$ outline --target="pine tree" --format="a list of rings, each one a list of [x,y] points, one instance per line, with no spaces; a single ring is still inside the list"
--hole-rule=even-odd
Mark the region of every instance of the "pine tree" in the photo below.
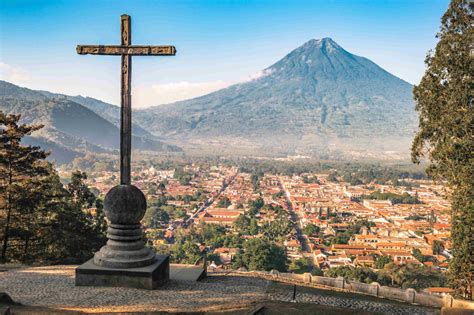
[[[0,111],[0,204],[4,219],[2,239],[1,261],[7,261],[7,254],[11,241],[12,234],[15,234],[15,238],[23,238],[25,242],[24,247],[26,252],[28,249],[28,243],[33,228],[31,219],[24,222],[20,218],[31,214],[36,210],[37,191],[34,187],[39,176],[47,175],[48,171],[48,165],[45,159],[48,154],[36,146],[25,146],[21,144],[22,138],[43,127],[39,125],[33,125],[19,124],[20,115],[7,115]],[[14,244],[18,249],[20,241],[15,240]]]
[[[453,258],[450,264],[449,276],[451,285],[459,295],[472,300],[472,284],[474,280],[474,117],[474,46],[474,20],[473,16],[474,2],[467,0],[452,0],[442,19],[441,29],[437,36],[439,41],[434,52],[430,52],[425,61],[427,69],[419,85],[414,88],[414,96],[419,117],[419,130],[412,144],[412,160],[417,163],[423,155],[427,155],[431,163],[427,172],[436,179],[445,181],[449,187],[452,204],[451,233]]]
[[[8,261],[15,260],[25,263],[34,262],[47,263],[82,262],[89,257],[105,243],[105,235],[106,223],[104,215],[102,201],[96,197],[85,183],[87,175],[81,172],[73,172],[70,184],[65,187],[51,164],[45,160],[48,154],[37,146],[22,146],[21,141],[24,137],[41,128],[42,126],[19,124],[20,115],[6,115],[0,111],[0,211],[0,225],[2,229],[0,233],[0,238],[2,246],[1,255],[1,261]],[[96,210],[94,216],[86,211],[95,205]]]

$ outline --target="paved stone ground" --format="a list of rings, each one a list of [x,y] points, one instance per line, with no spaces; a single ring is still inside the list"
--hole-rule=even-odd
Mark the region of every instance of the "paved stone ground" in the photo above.
[[[429,309],[421,307],[408,305],[402,305],[393,303],[380,299],[380,301],[368,300],[349,296],[345,297],[340,295],[336,296],[305,293],[298,293],[296,299],[297,303],[309,303],[319,305],[330,306],[353,310],[356,311],[364,311],[371,314],[379,314],[402,315],[406,314],[410,315],[439,314],[439,310]],[[269,293],[269,300],[290,302],[292,299],[292,292],[279,292],[277,293]]]
[[[249,275],[238,274],[218,275],[212,275],[199,282],[171,281],[161,289],[152,291],[124,288],[90,287],[74,287],[74,270],[76,266],[48,266],[15,269],[0,273],[0,292],[7,292],[16,302],[32,306],[43,306],[55,309],[71,310],[91,312],[151,312],[155,311],[180,312],[214,312],[234,310],[245,310],[269,300],[286,302],[291,300],[292,294],[291,286],[280,284],[274,284],[270,281]],[[422,314],[438,314],[437,310],[430,309],[359,295],[305,288],[298,291],[297,301],[333,307],[342,307],[346,309],[364,311],[372,313],[417,315]]]
[[[86,287],[74,287],[74,272],[75,266],[49,266],[12,270],[0,273],[0,291],[5,291],[17,302],[28,305],[44,306],[69,310],[77,310],[91,312],[99,312],[103,311],[117,312],[164,311],[174,312],[199,311],[215,311],[227,309],[248,307],[252,302],[265,300],[265,282],[257,278],[238,276],[210,277],[199,282],[181,282],[171,281],[161,289],[152,291],[127,288]]]

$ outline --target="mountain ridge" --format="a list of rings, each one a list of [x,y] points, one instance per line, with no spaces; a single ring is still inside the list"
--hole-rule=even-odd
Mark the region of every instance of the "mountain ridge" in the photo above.
[[[133,121],[134,147],[141,149],[150,149],[154,140],[160,143],[164,139],[173,145],[169,146],[172,151],[177,149],[173,144],[195,151],[210,152],[214,154],[263,155],[285,155],[300,154],[326,158],[345,158],[360,157],[393,158],[408,157],[409,147],[417,122],[417,118],[412,97],[412,85],[391,74],[367,58],[351,54],[330,38],[311,39],[273,64],[263,69],[257,77],[196,98],[147,108],[133,110]],[[36,91],[23,88],[16,97],[26,101],[54,102],[59,108],[81,106],[107,122],[103,124],[119,128],[120,107],[86,96],[72,96],[44,91]],[[82,135],[71,129],[76,122],[70,121],[47,131],[54,130],[54,138],[80,137],[72,141],[85,150],[99,151],[107,147],[118,148],[118,135],[111,140],[110,130],[101,132],[105,139],[96,139],[96,133]],[[11,86],[1,87],[0,99],[4,101]],[[56,118],[54,110],[46,115],[51,119]]]
[[[135,116],[139,124],[156,136],[172,139],[177,144],[203,145],[214,142],[260,148],[264,152],[271,150],[277,152],[304,152],[312,155],[318,152],[334,153],[339,152],[376,152],[380,155],[388,151],[397,151],[406,155],[417,120],[410,84],[393,75],[368,59],[350,53],[330,38],[309,40],[272,65],[264,69],[261,76],[248,82],[240,83],[193,99],[137,110]]]
[[[114,124],[92,110],[62,95],[43,91],[37,91],[21,87],[5,81],[0,81],[0,109],[6,113],[22,114],[22,123],[45,125],[42,129],[34,133],[26,142],[30,144],[40,143],[44,149],[52,151],[51,159],[61,164],[70,162],[77,157],[84,156],[86,152],[105,153],[115,153],[120,147],[119,129]],[[182,151],[179,147],[161,142],[154,137],[138,136],[135,133],[132,137],[132,142],[135,149],[151,151],[169,151],[173,152]]]

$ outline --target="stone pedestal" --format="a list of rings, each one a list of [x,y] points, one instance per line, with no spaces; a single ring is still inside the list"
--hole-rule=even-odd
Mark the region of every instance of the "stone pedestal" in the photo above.
[[[152,290],[157,288],[165,283],[169,280],[169,256],[165,255],[156,255],[156,259],[153,264],[144,267],[128,268],[111,268],[99,266],[94,263],[94,259],[91,259],[77,268],[76,269],[76,286],[98,286],[121,287],[129,287]]]
[[[119,286],[150,289],[154,289],[169,280],[169,256],[163,255],[157,256],[151,249],[144,246],[140,221],[146,212],[146,199],[142,192],[136,187],[131,185],[119,185],[114,187],[106,194],[104,202],[104,210],[109,223],[107,231],[108,243],[95,253],[94,258],[80,266],[76,270],[76,286]]]

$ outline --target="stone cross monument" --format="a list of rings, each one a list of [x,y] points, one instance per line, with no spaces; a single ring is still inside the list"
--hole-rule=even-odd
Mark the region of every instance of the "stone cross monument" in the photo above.
[[[132,56],[171,56],[176,54],[175,46],[143,46],[131,45],[131,18],[127,15],[121,15],[121,45],[77,45],[77,54],[110,55],[121,56],[121,117],[120,140],[120,185],[115,186],[106,194],[104,202],[104,210],[109,223],[107,231],[108,243],[95,253],[94,258],[80,266],[76,270],[76,286],[123,286],[150,289],[154,289],[169,279],[169,257],[165,255],[157,255],[143,244],[141,222],[146,210],[146,199],[143,193],[136,187],[131,184],[131,140],[132,136],[131,121],[131,82]]]

